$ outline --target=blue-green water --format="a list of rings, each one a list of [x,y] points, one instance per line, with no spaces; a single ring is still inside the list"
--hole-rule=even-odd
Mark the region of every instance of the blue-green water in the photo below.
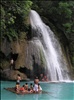
[[[10,87],[14,87],[16,83],[14,82],[5,81],[1,81],[1,100],[74,100],[74,83],[44,83],[40,82],[41,86],[43,90],[48,92],[50,93],[44,94],[32,94],[18,95],[4,89],[5,88]],[[21,82],[21,87],[24,83],[25,85],[25,82]],[[34,82],[28,82],[28,84],[32,83]]]

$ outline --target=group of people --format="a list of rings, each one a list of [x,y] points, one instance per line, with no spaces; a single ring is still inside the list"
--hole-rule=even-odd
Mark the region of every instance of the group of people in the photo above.
[[[47,75],[45,75],[41,73],[40,76],[40,81],[49,81],[49,79],[48,79]]]
[[[15,88],[15,91],[18,93],[22,92],[23,93],[41,93],[42,91],[42,89],[39,83],[39,81],[38,77],[35,77],[34,82],[34,86],[31,82],[30,86],[28,83],[25,83],[21,88],[20,83],[21,78],[19,74],[18,75],[17,80]]]

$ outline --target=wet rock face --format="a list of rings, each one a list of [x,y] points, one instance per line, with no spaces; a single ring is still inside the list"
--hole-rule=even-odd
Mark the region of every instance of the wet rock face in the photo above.
[[[1,49],[2,53],[5,55],[5,59],[9,59],[6,61],[9,63],[7,67],[5,69],[4,66],[2,66],[0,67],[4,69],[2,70],[6,70],[8,69],[10,70],[10,66],[11,52],[12,52],[14,56],[13,58],[16,58],[14,62],[15,62],[15,68],[14,72],[12,67],[12,70],[10,72],[11,72],[9,75],[9,72],[9,71],[8,71],[1,73],[2,75],[3,76],[7,79],[11,80],[15,80],[16,72],[17,71],[19,70],[19,72],[21,72],[23,74],[23,78],[26,73],[26,77],[24,79],[27,77],[32,78],[34,78],[35,75],[39,76],[42,71],[44,71],[44,68],[42,64],[41,63],[40,52],[39,48],[37,48],[36,44],[33,43],[33,41],[17,40],[19,41],[15,41],[10,43],[6,41],[4,41],[2,46]],[[19,56],[15,57],[16,53],[17,55]],[[2,61],[4,64],[4,59]],[[24,70],[20,70],[21,68]]]
[[[2,54],[3,52],[5,56],[8,56],[11,51],[11,43],[9,43],[6,39],[2,41],[1,42],[1,48]]]
[[[39,51],[35,44],[31,43],[33,42],[32,41],[28,42],[28,45],[26,49],[26,63],[27,67],[31,69],[32,71],[33,67],[33,64],[36,63],[39,65],[40,65],[40,58]]]
[[[41,74],[39,73],[43,73],[45,69],[44,66],[43,64],[42,66],[40,54],[40,49],[36,46],[37,45],[32,42],[34,41],[30,41],[29,40],[28,45],[26,49],[26,59],[25,64],[27,68],[31,70],[30,73],[30,74],[32,77],[32,78],[37,75],[38,76]]]

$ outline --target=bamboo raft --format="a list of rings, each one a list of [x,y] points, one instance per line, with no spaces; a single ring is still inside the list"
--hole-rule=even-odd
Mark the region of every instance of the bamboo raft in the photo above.
[[[36,93],[22,93],[21,91],[18,93],[16,92],[14,87],[10,88],[4,88],[4,89],[16,94],[20,95],[25,94],[40,94],[40,93],[44,94],[48,94],[49,92],[44,91]]]

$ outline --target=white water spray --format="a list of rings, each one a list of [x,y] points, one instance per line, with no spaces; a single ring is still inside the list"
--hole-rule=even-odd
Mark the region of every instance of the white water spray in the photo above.
[[[55,81],[59,80],[60,81],[65,80],[69,80],[67,65],[62,53],[62,51],[59,43],[56,38],[54,34],[47,25],[45,25],[36,11],[32,10],[31,9],[30,16],[30,20],[32,28],[33,31],[36,38],[37,38],[37,42],[36,40],[33,42],[37,43],[35,44],[41,47],[43,51],[46,61],[47,69],[48,67],[49,74],[51,81]]]

